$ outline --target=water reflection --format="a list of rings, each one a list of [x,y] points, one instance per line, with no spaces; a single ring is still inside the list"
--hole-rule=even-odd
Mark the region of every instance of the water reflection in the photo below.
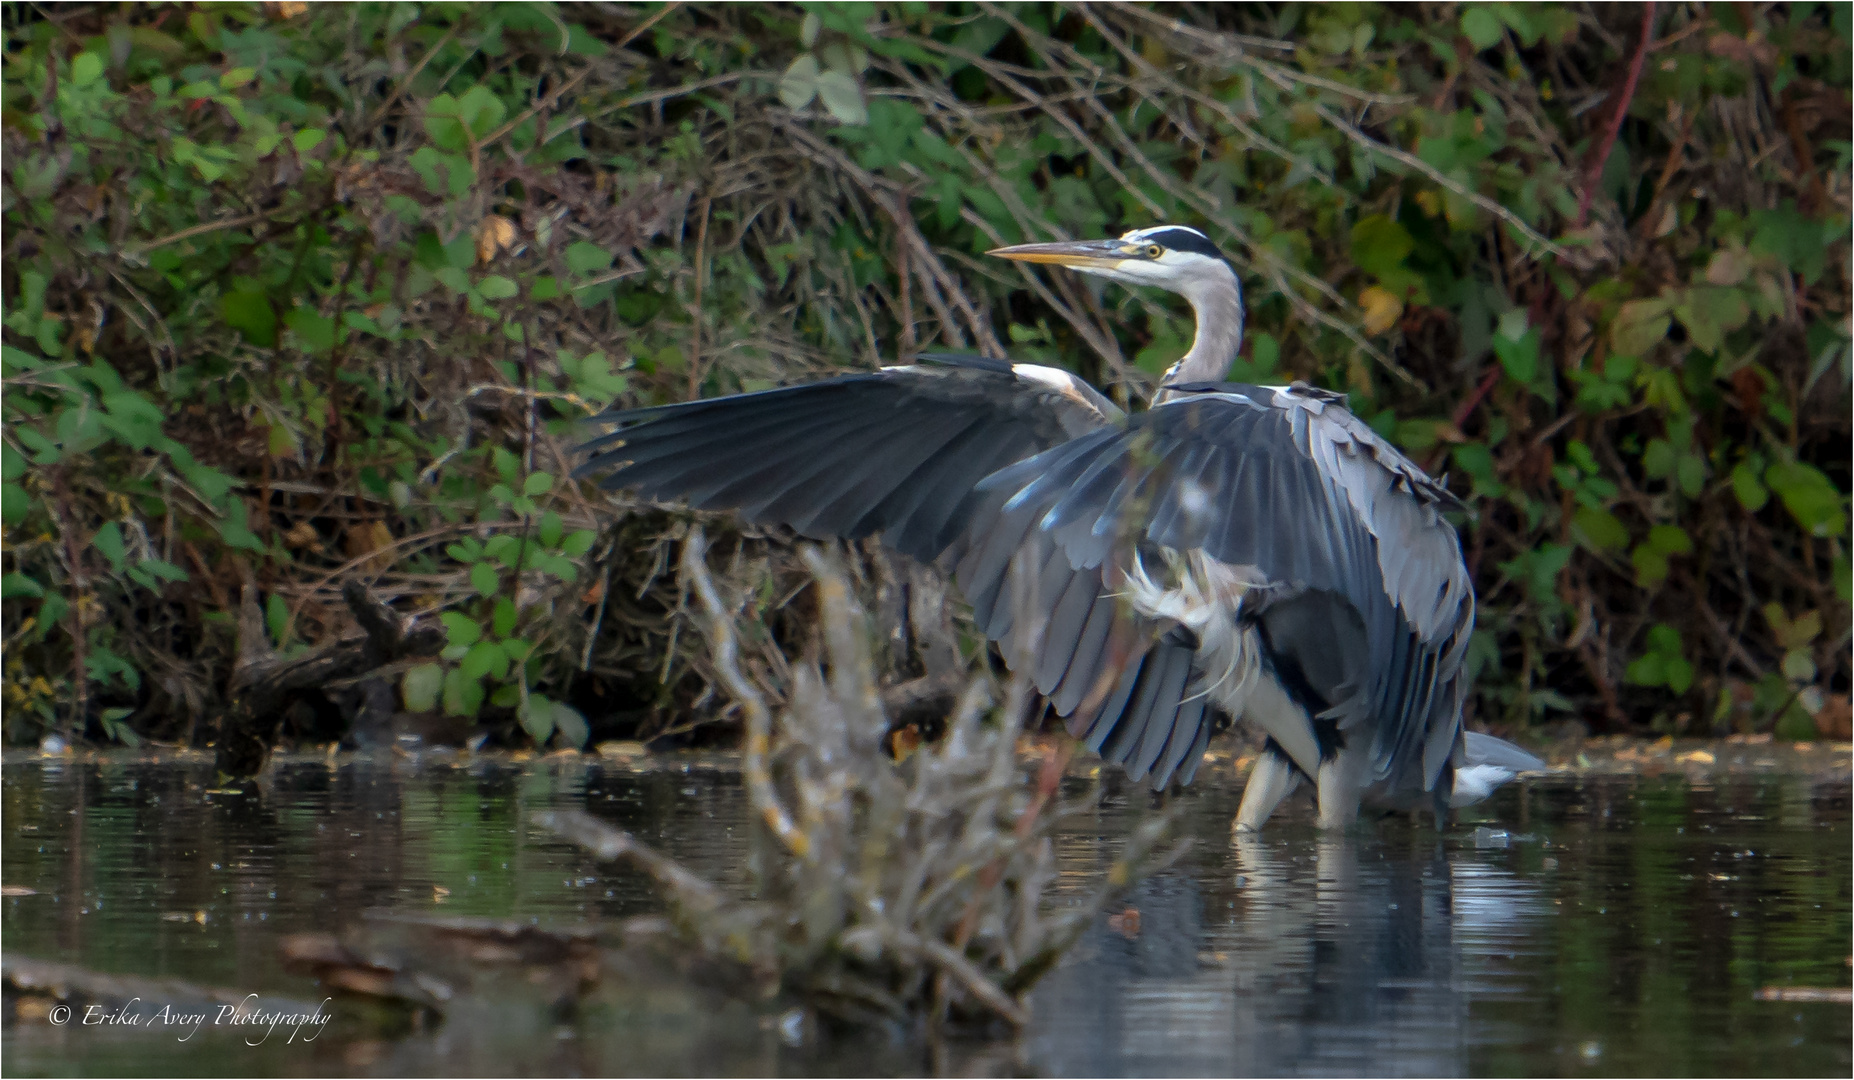
[[[1456,1075],[1468,1070],[1470,1000],[1498,989],[1506,964],[1526,948],[1529,923],[1545,914],[1535,885],[1471,855],[1450,859],[1439,841],[1402,851],[1356,839],[1269,836],[1233,841],[1208,889],[1191,878],[1170,874],[1141,885],[1127,901],[1139,913],[1137,936],[1103,925],[1089,934],[1074,958],[1039,994],[1032,1058],[1055,1074]]]
[[[11,1072],[402,1074],[435,1072],[750,1073],[922,1072],[1124,1075],[1790,1074],[1849,1072],[1850,1017],[1845,1006],[1753,1001],[1760,986],[1847,986],[1847,943],[1854,928],[1847,782],[1765,777],[1692,786],[1679,779],[1530,783],[1500,793],[1484,818],[1443,832],[1390,822],[1343,839],[1323,837],[1290,811],[1259,838],[1228,839],[1239,791],[1209,785],[1184,797],[1180,812],[1199,846],[1170,872],[1143,883],[1092,929],[1034,995],[1034,1025],[1020,1038],[928,1047],[884,1034],[832,1038],[713,989],[610,984],[572,1011],[513,984],[458,1002],[439,1029],[396,1037],[331,1029],[313,1046],[245,1048],[234,1039],[181,1045],[51,1027],[10,1011],[0,1066]],[[214,793],[207,761],[8,761],[0,787],[6,955],[316,1000],[319,988],[279,963],[277,940],[287,932],[341,932],[371,913],[516,917],[566,926],[649,913],[656,903],[638,875],[599,865],[525,824],[529,811],[580,806],[633,831],[731,889],[746,885],[748,808],[735,773],[703,765],[622,771],[583,761],[286,761],[256,796]],[[1104,870],[1146,799],[1111,786],[1099,811],[1073,819],[1056,841],[1063,887],[1080,896]]]

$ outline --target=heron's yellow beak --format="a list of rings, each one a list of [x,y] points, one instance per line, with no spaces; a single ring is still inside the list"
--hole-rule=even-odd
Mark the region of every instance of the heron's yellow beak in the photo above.
[[[1117,239],[1021,244],[987,251],[988,255],[1018,261],[1058,265],[1081,268],[1112,268],[1130,260],[1144,257],[1142,248]]]

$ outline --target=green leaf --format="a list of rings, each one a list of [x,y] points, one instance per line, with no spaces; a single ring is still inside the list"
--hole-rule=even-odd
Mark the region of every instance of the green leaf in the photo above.
[[[102,424],[125,442],[138,449],[146,449],[160,439],[165,415],[161,409],[141,394],[127,389],[103,395],[103,403],[107,412],[101,419]]]
[[[292,146],[299,155],[305,155],[323,142],[326,137],[326,133],[323,129],[315,128],[307,128],[295,132],[291,139]]]
[[[522,487],[522,494],[531,498],[546,493],[553,488],[554,479],[550,474],[543,472],[537,472],[529,475],[524,481]]]
[[[0,521],[7,525],[16,525],[28,517],[33,501],[21,485],[11,483],[0,484]]]
[[[1508,375],[1521,384],[1531,385],[1538,376],[1538,367],[1541,333],[1537,328],[1526,329],[1517,340],[1510,338],[1503,332],[1495,334],[1492,344],[1496,355]]]
[[[506,106],[486,85],[478,84],[465,93],[457,104],[458,115],[476,138],[480,139],[488,135],[502,123],[507,114]]]
[[[1636,571],[1638,585],[1647,588],[1657,587],[1666,578],[1669,568],[1666,554],[1646,543],[1635,548],[1630,559]]]
[[[1659,686],[1665,683],[1664,658],[1658,653],[1648,653],[1630,662],[1625,669],[1625,680],[1632,684],[1644,686]]]
[[[518,612],[513,602],[505,596],[498,599],[494,607],[492,618],[492,629],[497,638],[507,638],[515,627],[518,617]]]
[[[817,95],[820,69],[816,56],[806,53],[799,56],[787,69],[780,80],[778,91],[781,102],[789,109],[796,111],[802,109]]]
[[[436,708],[444,686],[445,671],[438,663],[425,663],[407,670],[402,677],[402,698],[405,710],[412,713],[428,713]]]
[[[438,94],[427,105],[423,123],[434,144],[443,150],[458,151],[467,149],[468,142],[464,125],[459,114],[459,103],[451,94]]]
[[[589,726],[581,713],[576,709],[564,702],[555,701],[552,705],[552,717],[554,726],[561,740],[576,749],[583,748],[589,735]]]
[[[139,565],[157,578],[175,582],[184,582],[190,580],[190,575],[180,567],[160,559],[151,557],[143,560]]]
[[[505,276],[497,275],[488,275],[477,282],[476,289],[485,299],[492,300],[506,299],[518,295],[519,289],[515,282]]]
[[[520,723],[537,745],[544,746],[554,733],[555,717],[552,700],[537,694],[530,694],[520,713]]]
[[[494,596],[500,588],[500,575],[494,563],[484,561],[473,563],[469,573],[469,579],[472,587],[479,594],[485,596]]]
[[[1692,541],[1685,529],[1674,525],[1655,525],[1650,528],[1646,543],[1655,550],[1670,555],[1680,555],[1691,554],[1694,549]]]
[[[243,86],[253,81],[256,76],[256,69],[252,67],[237,67],[226,70],[219,78],[219,84],[222,89],[230,90]]]
[[[457,666],[464,679],[476,680],[487,674],[493,674],[498,680],[506,675],[510,658],[499,643],[483,640],[473,644]]]
[[[229,292],[221,297],[219,307],[222,321],[229,327],[238,330],[249,343],[265,348],[275,347],[277,318],[268,296],[261,290],[250,288]]]
[[[610,49],[609,45],[592,34],[578,23],[568,24],[568,51],[576,55],[596,58],[604,56]]]
[[[1600,551],[1620,551],[1629,545],[1629,533],[1625,526],[1612,514],[1607,511],[1586,506],[1578,509],[1573,519],[1573,529],[1586,544]]]
[[[479,711],[485,696],[485,690],[479,680],[464,678],[460,669],[452,669],[445,674],[443,697],[445,714],[460,716],[473,716]]]
[[[332,318],[325,317],[308,308],[297,307],[284,316],[284,322],[296,336],[306,351],[318,355],[326,354],[333,348],[335,341],[335,324]]]
[[[1680,456],[1677,467],[1677,482],[1682,492],[1691,498],[1698,498],[1703,492],[1708,471],[1703,457],[1691,453]]]
[[[1666,479],[1674,474],[1677,466],[1677,454],[1672,444],[1665,439],[1655,438],[1650,441],[1642,457],[1644,471],[1650,479]]]
[[[265,618],[266,627],[275,646],[281,647],[286,644],[284,637],[289,621],[289,613],[288,606],[280,595],[273,593],[268,596],[266,601]]]
[[[1683,645],[1679,631],[1667,623],[1658,623],[1649,629],[1648,636],[1649,652],[1628,665],[1624,677],[1631,683],[1647,686],[1665,686],[1678,695],[1683,693],[1692,685],[1694,674],[1692,666],[1683,656]]]
[[[19,597],[38,598],[44,596],[44,589],[37,581],[25,574],[15,572],[0,576],[0,599],[9,599]]]
[[[566,536],[562,542],[561,547],[562,554],[569,558],[578,558],[584,556],[591,548],[596,540],[596,532],[592,530],[579,530]]]
[[[1708,353],[1717,353],[1723,342],[1724,333],[1742,326],[1749,317],[1750,311],[1741,291],[1730,288],[1695,288],[1688,291],[1684,300],[1674,307],[1674,313],[1688,332],[1689,337],[1697,347]]]
[[[1414,239],[1405,227],[1387,215],[1378,214],[1362,218],[1352,227],[1350,234],[1352,259],[1359,268],[1382,280],[1395,277],[1403,271],[1403,261],[1414,249]]]
[[[833,70],[818,74],[816,81],[817,96],[832,117],[842,123],[850,125],[864,125],[868,123],[868,111],[860,88],[853,77],[842,72]]]
[[[584,241],[579,241],[569,246],[565,252],[565,260],[569,268],[576,273],[583,275],[606,269],[611,265],[613,255],[597,245]]]
[[[1730,477],[1734,491],[1742,505],[1748,511],[1755,512],[1761,509],[1768,500],[1768,491],[1759,478],[1758,470],[1751,462],[1740,462],[1733,470]]]
[[[92,544],[109,562],[113,570],[120,572],[124,567],[126,554],[124,541],[120,527],[117,523],[112,521],[103,525],[93,538]]]
[[[266,550],[264,545],[248,527],[247,518],[248,509],[243,499],[231,499],[227,505],[225,517],[216,524],[222,539],[231,546],[260,553]]]
[[[549,510],[541,516],[537,524],[537,538],[542,546],[548,548],[558,548],[560,544],[560,539],[563,529],[563,522],[559,514]]]
[[[1497,15],[1485,4],[1477,4],[1467,7],[1460,19],[1460,28],[1476,51],[1488,49],[1498,43],[1503,35],[1502,24]]]
[[[1826,248],[1845,233],[1845,223],[1817,222],[1798,210],[1793,200],[1785,199],[1778,209],[1753,211],[1746,220],[1754,232],[1750,247],[1753,252],[1775,256],[1786,266],[1800,273],[1807,284],[1814,284],[1824,270]]]
[[[1499,18],[1519,36],[1522,45],[1530,49],[1536,43],[1541,34],[1541,30],[1529,17],[1524,5],[1513,3],[1498,3],[1494,9]]]
[[[1769,488],[1777,493],[1793,517],[1810,533],[1817,536],[1838,536],[1846,533],[1847,517],[1843,497],[1830,479],[1820,470],[1810,464],[1778,462],[1771,465],[1766,471],[1764,479]]]
[[[1686,659],[1676,656],[1663,658],[1663,677],[1669,690],[1676,694],[1684,694],[1692,685],[1695,675],[1692,665]]]
[[[1617,354],[1640,359],[1665,337],[1672,321],[1667,313],[1669,306],[1667,301],[1658,298],[1633,301],[1622,305],[1611,327],[1611,345]]]
[[[423,146],[412,153],[408,162],[420,176],[429,191],[436,195],[456,197],[466,193],[475,185],[476,177],[468,158],[452,153],[445,153],[433,146]],[[473,246],[473,241],[465,237],[464,242]]]
[[[481,637],[482,627],[473,619],[458,612],[442,612],[439,617],[446,629],[449,643],[453,646],[467,646],[473,644]]]
[[[484,547],[485,556],[495,559],[507,566],[512,567],[520,554],[522,546],[521,540],[516,536],[505,533],[500,533],[489,540]]]
[[[470,295],[472,291],[471,283],[466,273],[461,269],[455,267],[447,266],[433,272],[433,277],[456,295]]]
[[[78,54],[71,62],[71,81],[75,87],[85,87],[95,82],[102,76],[104,69],[103,59],[95,53],[85,52]]]

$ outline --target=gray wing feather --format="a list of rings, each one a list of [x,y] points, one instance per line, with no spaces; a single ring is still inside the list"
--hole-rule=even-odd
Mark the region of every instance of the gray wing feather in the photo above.
[[[1185,398],[1133,419],[1126,427],[1096,431],[989,477],[982,487],[1010,495],[1007,508],[1041,513],[1040,524],[1061,544],[1075,567],[1097,566],[1136,537],[1179,550],[1198,546],[1223,563],[1252,566],[1290,590],[1319,589],[1342,594],[1361,613],[1370,647],[1362,708],[1349,715],[1350,724],[1369,714],[1376,722],[1371,751],[1380,779],[1395,769],[1426,789],[1436,781],[1459,726],[1460,668],[1472,619],[1472,596],[1454,531],[1436,510],[1445,499],[1420,471],[1341,407],[1287,391],[1232,386],[1225,392]],[[1220,478],[1222,513],[1192,514],[1182,502],[1197,477]]]
[[[734,510],[755,523],[785,525],[807,536],[855,538],[879,533],[897,551],[950,568],[970,602],[980,629],[1013,656],[1030,646],[1033,679],[1077,734],[1110,758],[1161,784],[1188,759],[1183,775],[1190,775],[1207,736],[1202,705],[1183,701],[1195,644],[1173,636],[1154,640],[1160,629],[1133,614],[1103,587],[1097,566],[1077,566],[1038,523],[1041,513],[1010,511],[1003,494],[978,488],[985,475],[1120,420],[1118,410],[1083,383],[1048,370],[1021,371],[1002,361],[941,357],[947,368],[894,368],[775,390],[601,415],[610,430],[579,448],[589,457],[574,476],[602,474],[602,485],[711,510]],[[1111,486],[1124,478],[1102,472],[1093,477]]]
[[[1076,646],[1072,661],[1057,686],[1050,691],[1051,703],[1059,715],[1068,716],[1080,706],[1087,691],[1092,686],[1119,606],[1112,597],[1099,594],[1099,590],[1090,607],[1086,623]]]
[[[630,488],[649,498],[682,499],[699,508],[736,510],[757,523],[788,525],[808,535],[859,537],[883,530],[895,548],[926,561],[936,558],[966,529],[987,501],[972,488],[995,469],[1066,441],[1077,430],[1104,425],[1109,419],[1067,395],[1001,371],[975,367],[897,368],[756,393],[606,414],[593,419],[613,429],[579,448],[590,457],[574,475],[601,475],[607,489]]]
[[[1519,746],[1491,735],[1472,731],[1464,731],[1462,764],[1466,766],[1490,765],[1508,769],[1516,773],[1547,770],[1548,766],[1544,761]]]

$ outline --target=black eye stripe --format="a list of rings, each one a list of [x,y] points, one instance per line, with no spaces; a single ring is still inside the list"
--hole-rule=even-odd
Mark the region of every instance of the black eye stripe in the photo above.
[[[1141,243],[1157,243],[1170,250],[1198,254],[1213,258],[1223,258],[1223,254],[1217,246],[1207,238],[1193,230],[1182,228],[1167,228],[1145,233],[1141,238]]]

